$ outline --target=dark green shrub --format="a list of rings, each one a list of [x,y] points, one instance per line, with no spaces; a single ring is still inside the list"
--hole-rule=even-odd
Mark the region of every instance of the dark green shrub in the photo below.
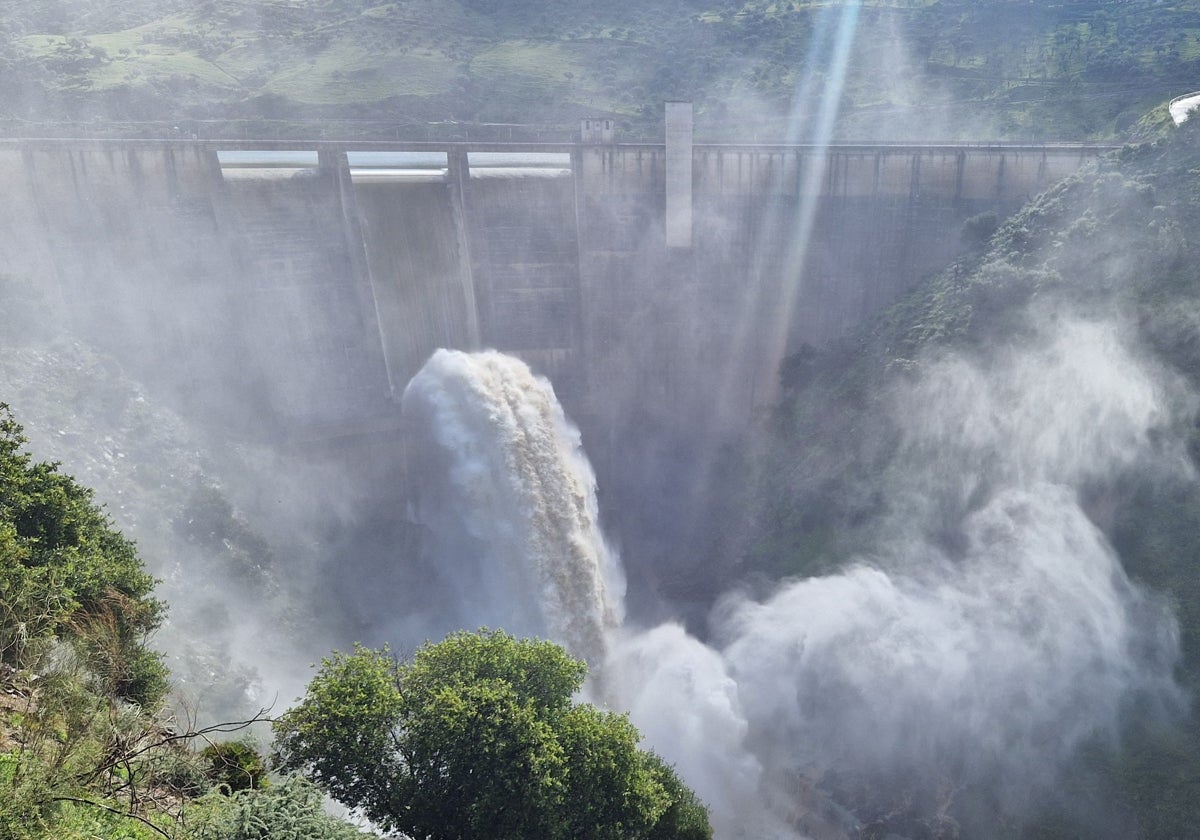
[[[962,226],[960,236],[963,243],[973,249],[981,249],[990,240],[992,236],[999,228],[1000,218],[994,211],[986,211],[965,220]]]
[[[692,791],[684,785],[673,768],[655,753],[648,753],[645,760],[648,768],[666,792],[670,804],[646,836],[648,840],[712,840],[713,830],[709,821],[707,809]]]
[[[266,775],[267,771],[264,760],[252,744],[244,741],[232,741],[221,743],[211,744],[202,751],[201,756],[207,763],[207,775],[217,785],[224,786],[230,792],[261,788],[267,785]]]
[[[181,750],[175,750],[160,759],[152,776],[152,783],[156,786],[167,788],[179,795],[193,798],[198,797],[208,792],[213,787],[203,762],[198,760],[193,752]]]

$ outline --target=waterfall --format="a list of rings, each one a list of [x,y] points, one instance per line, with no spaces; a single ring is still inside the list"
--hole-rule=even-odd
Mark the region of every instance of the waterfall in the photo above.
[[[624,579],[616,557],[606,544],[599,526],[594,474],[582,451],[579,431],[566,418],[547,379],[534,376],[523,362],[496,352],[471,353],[438,350],[404,390],[402,408],[408,432],[410,471],[414,478],[413,519],[427,528],[429,548],[440,573],[450,580],[467,626],[491,625],[514,633],[551,638],[597,669],[605,659],[608,636],[623,620]]]
[[[548,380],[534,376],[523,362],[496,352],[470,353],[438,350],[409,384],[402,398],[414,499],[410,517],[425,527],[428,553],[449,587],[446,609],[455,609],[459,627],[493,626],[511,633],[551,638],[590,664],[588,693],[632,714],[650,746],[679,767],[694,790],[710,807],[718,837],[794,837],[790,829],[768,826],[757,797],[762,768],[741,744],[748,727],[740,711],[737,690],[718,654],[671,623],[649,631],[623,627],[624,578],[617,556],[607,545],[599,526],[594,474],[584,454],[578,430],[568,422]]]

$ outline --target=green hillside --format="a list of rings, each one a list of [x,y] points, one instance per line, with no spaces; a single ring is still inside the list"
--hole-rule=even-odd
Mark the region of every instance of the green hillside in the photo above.
[[[440,136],[470,128],[487,137],[486,123],[538,125],[568,133],[582,115],[612,115],[628,134],[657,135],[663,99],[692,99],[698,107],[698,130],[721,139],[804,139],[823,107],[838,106],[835,137],[873,139],[1126,138],[1143,114],[1200,84],[1200,3],[1144,0],[1081,0],[1060,4],[936,0],[848,3],[682,0],[652,4],[473,0],[219,0],[122,3],[16,0],[0,22],[0,122],[9,133],[291,133],[312,135],[317,123],[340,136]]]
[[[1200,436],[1192,396],[1200,386],[1200,245],[1190,233],[1200,224],[1200,125],[1190,120],[1169,138],[1126,148],[1091,170],[1065,180],[1004,223],[975,254],[931,278],[878,322],[840,346],[797,353],[780,371],[786,393],[756,458],[757,492],[749,504],[744,575],[758,573],[774,579],[829,573],[862,556],[885,559],[911,541],[953,564],[968,551],[961,526],[1007,483],[1045,474],[1072,487],[1086,516],[1107,536],[1130,578],[1164,596],[1178,622],[1183,660],[1176,671],[1189,699],[1200,685],[1200,584],[1195,563],[1200,541]],[[1200,717],[1189,704],[1182,716],[1161,716],[1150,707],[1129,708],[1122,733],[1100,733],[1078,759],[1055,794],[1032,804],[1039,816],[1005,816],[985,791],[958,790],[941,809],[962,821],[964,837],[1194,837],[1200,820]],[[1113,344],[1087,344],[1095,364],[1117,378],[1106,347],[1121,346],[1149,371],[1167,407],[1141,453],[1131,437],[1117,455],[1091,444],[1093,431],[1112,421],[1109,408],[1089,415],[1068,439],[1049,443],[1039,435],[1086,395],[1074,388],[1092,362],[1084,355],[1072,361],[1069,340],[1099,329]],[[831,772],[829,784],[845,786],[860,813],[904,814],[910,805],[881,779],[846,779]],[[914,432],[898,410],[913,393],[943,407],[949,428]],[[1001,441],[1031,410],[1038,419],[1032,437],[1018,437],[1018,447],[990,449],[993,434]],[[1067,477],[1047,464],[1078,445],[1086,473]],[[974,412],[956,415],[963,395],[975,393]],[[957,373],[945,390],[929,384],[948,369]],[[1040,389],[1051,388],[1049,404],[1030,407]],[[1077,372],[1052,385],[1065,363]],[[1120,385],[1121,399],[1136,399],[1127,383]],[[970,390],[977,380],[991,383],[978,394]]]

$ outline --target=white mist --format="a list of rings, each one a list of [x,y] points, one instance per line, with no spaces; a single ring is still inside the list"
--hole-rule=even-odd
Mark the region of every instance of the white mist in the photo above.
[[[798,837],[815,797],[807,783],[830,769],[913,778],[948,787],[985,786],[1001,805],[1017,814],[1032,794],[1052,786],[1061,767],[1085,739],[1116,732],[1123,709],[1135,698],[1170,709],[1180,701],[1172,673],[1179,656],[1176,624],[1163,605],[1128,579],[1110,545],[1079,503],[1081,486],[1141,459],[1172,471],[1186,468],[1167,431],[1192,408],[1131,352],[1112,325],[1070,321],[986,362],[951,358],[931,362],[892,401],[902,444],[888,483],[893,515],[882,524],[877,553],[829,576],[786,582],[762,602],[729,595],[714,614],[714,643],[706,646],[673,623],[649,629],[621,626],[621,568],[597,528],[594,477],[549,385],[517,361],[495,354],[438,352],[405,392],[422,479],[415,515],[428,527],[442,568],[454,575],[477,623],[552,637],[594,665],[592,695],[624,711],[710,807],[718,837]],[[949,527],[957,535],[949,549],[941,538]]]

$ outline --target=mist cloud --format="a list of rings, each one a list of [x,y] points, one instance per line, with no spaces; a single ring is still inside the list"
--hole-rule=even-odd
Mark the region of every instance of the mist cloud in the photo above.
[[[1082,487],[1144,460],[1177,473],[1188,469],[1169,430],[1190,413],[1192,405],[1164,375],[1137,357],[1115,325],[1065,319],[986,362],[958,355],[931,361],[891,402],[903,442],[886,484],[893,509],[877,537],[876,554],[860,558],[839,574],[787,583],[762,602],[736,595],[727,598],[715,617],[717,661],[698,655],[695,640],[658,630],[627,643],[629,682],[653,687],[628,697],[634,721],[701,792],[734,790],[744,762],[761,769],[764,801],[796,799],[797,775],[818,780],[829,771],[922,794],[967,787],[983,791],[1016,817],[1051,787],[1063,765],[1087,739],[1115,737],[1125,710],[1135,701],[1164,710],[1180,709],[1181,693],[1172,676],[1180,655],[1177,626],[1163,602],[1128,579],[1114,550],[1080,503]],[[696,744],[709,744],[677,709],[722,708],[726,722],[718,758],[696,756]],[[716,768],[732,771],[724,783],[704,782]]]

